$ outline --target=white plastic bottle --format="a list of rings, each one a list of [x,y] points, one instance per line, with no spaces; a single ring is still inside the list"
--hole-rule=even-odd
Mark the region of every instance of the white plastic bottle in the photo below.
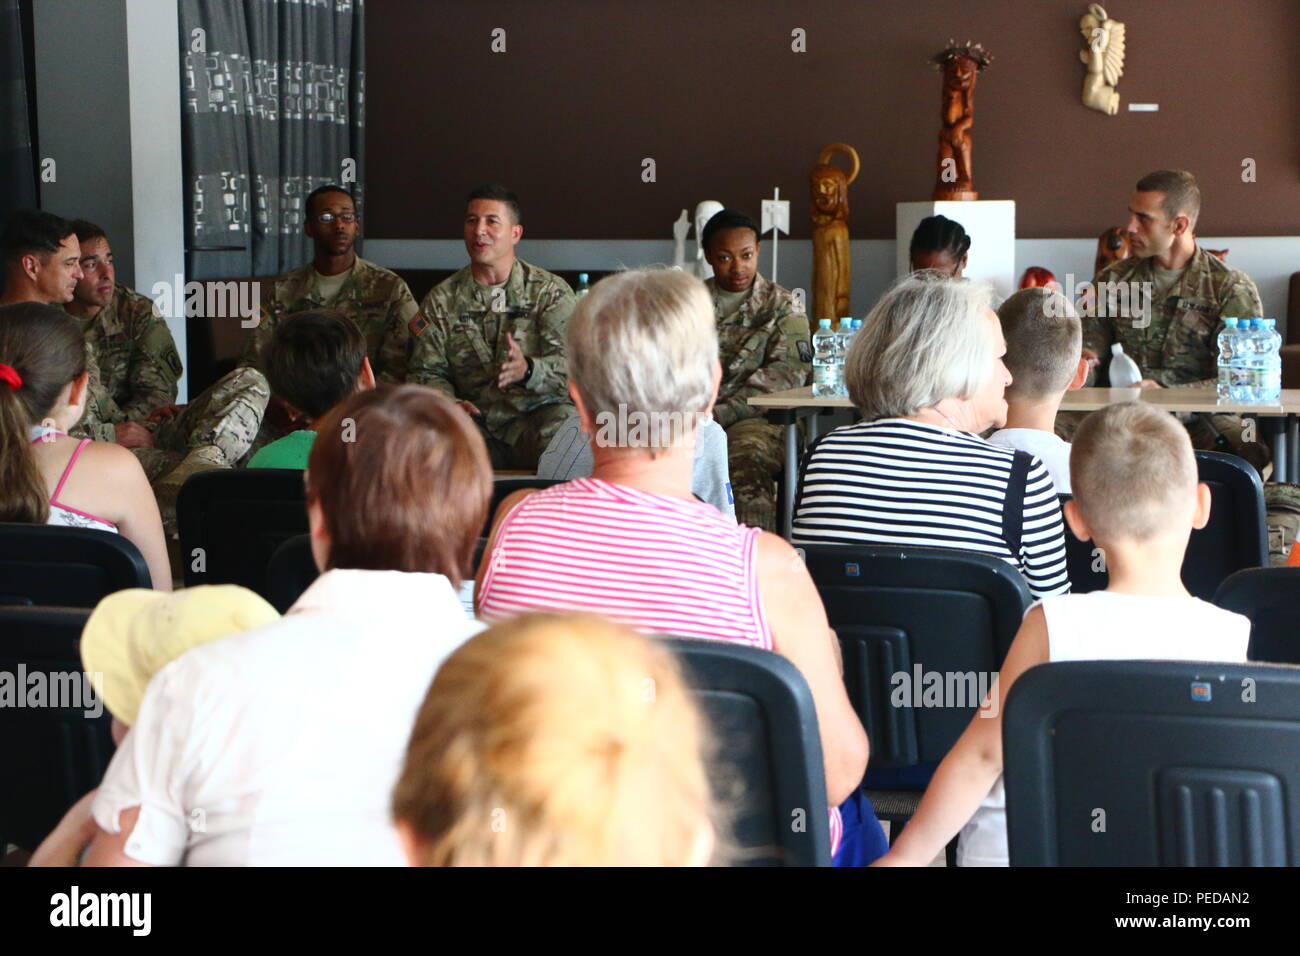
[[[1218,378],[1216,390],[1219,400],[1232,399],[1231,383],[1233,354],[1238,326],[1238,319],[1234,317],[1224,318],[1224,328],[1217,337],[1218,353],[1217,366]]]
[[[578,284],[574,290],[575,297],[580,298],[586,295],[590,291],[589,274],[584,272],[578,274]]]
[[[837,393],[835,361],[836,357],[835,334],[831,328],[831,319],[820,319],[816,330],[812,336],[813,358],[813,374],[812,394],[816,397],[824,397],[833,396]]]
[[[1245,371],[1243,378],[1245,386],[1241,400],[1253,404],[1260,402],[1265,383],[1265,358],[1264,350],[1269,346],[1259,318],[1251,318],[1244,338],[1243,350]]]
[[[1276,319],[1262,319],[1264,331],[1262,338],[1265,346],[1263,352],[1263,387],[1258,401],[1269,403],[1277,402],[1280,398],[1281,384],[1281,363],[1280,350],[1282,342],[1281,336],[1276,330]]]
[[[1250,331],[1250,318],[1239,318],[1236,332],[1233,339],[1230,367],[1230,398],[1236,402],[1249,402],[1251,393],[1251,374],[1249,350],[1252,346]]]
[[[837,371],[836,378],[838,395],[843,396],[847,394],[845,375],[845,361],[854,336],[853,321],[852,317],[841,317],[836,335],[837,361]]]
[[[1110,361],[1108,374],[1110,386],[1119,388],[1136,386],[1142,379],[1142,372],[1134,360],[1125,354],[1121,342],[1112,344],[1111,350],[1112,356]]]

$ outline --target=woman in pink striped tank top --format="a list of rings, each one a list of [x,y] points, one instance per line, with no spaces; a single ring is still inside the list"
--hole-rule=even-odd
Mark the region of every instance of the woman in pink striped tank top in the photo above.
[[[698,418],[711,410],[721,376],[713,311],[705,286],[680,271],[642,270],[615,274],[599,282],[581,302],[568,325],[569,392],[593,447],[592,475],[540,491],[520,491],[506,498],[499,507],[477,580],[476,601],[481,617],[490,622],[530,610],[559,609],[597,612],[644,631],[740,642],[781,653],[797,666],[811,689],[818,717],[829,801],[836,806],[856,792],[867,762],[868,740],[844,690],[836,641],[814,585],[795,551],[780,537],[737,524],[691,494],[694,434]]]

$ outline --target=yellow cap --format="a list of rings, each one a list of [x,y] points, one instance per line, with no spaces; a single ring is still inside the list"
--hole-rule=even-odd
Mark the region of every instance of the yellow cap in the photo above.
[[[118,591],[103,599],[88,618],[83,630],[80,645],[83,667],[112,715],[128,725],[134,724],[148,681],[162,668],[191,649],[214,640],[268,624],[280,617],[276,609],[254,592],[235,585],[204,585],[172,592],[137,589]]]

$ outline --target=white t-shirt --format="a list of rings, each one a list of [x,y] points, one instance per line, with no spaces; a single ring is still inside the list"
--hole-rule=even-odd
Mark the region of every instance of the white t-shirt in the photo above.
[[[1144,660],[1245,662],[1251,627],[1250,619],[1193,597],[1161,597],[1100,592],[1052,596],[1041,600],[1047,631],[1049,661],[1104,660]],[[961,831],[957,854],[958,866],[1008,866],[1004,779],[1000,775],[987,798]]]
[[[155,865],[401,865],[405,862],[390,820],[390,800],[417,711],[443,658],[483,627],[466,616],[447,578],[437,574],[332,569],[317,579],[279,622],[200,646],[167,665],[149,683],[137,719],[109,766],[92,808],[96,821],[106,832],[119,832],[118,813],[140,805],[140,818],[124,847],[128,856]]]
[[[1006,428],[993,433],[987,439],[990,443],[1026,452],[1038,458],[1046,466],[1058,494],[1071,494],[1071,488],[1069,466],[1070,444],[1053,433],[1037,429],[1019,428]]]

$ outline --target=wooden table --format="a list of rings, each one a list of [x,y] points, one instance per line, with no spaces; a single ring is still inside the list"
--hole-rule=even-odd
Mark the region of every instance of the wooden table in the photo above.
[[[1253,404],[1219,399],[1214,388],[1083,388],[1066,394],[1060,410],[1084,412],[1127,401],[1142,401],[1169,412],[1238,414],[1261,418],[1275,424],[1273,431],[1274,481],[1295,481],[1300,475],[1300,426],[1297,421],[1300,410],[1300,390],[1283,390],[1277,403]],[[785,467],[780,532],[790,539],[799,465],[798,420],[809,419],[809,442],[816,438],[816,418],[822,411],[854,407],[848,397],[813,397],[811,385],[800,388],[750,397],[747,403],[764,411],[768,420],[785,426]]]

